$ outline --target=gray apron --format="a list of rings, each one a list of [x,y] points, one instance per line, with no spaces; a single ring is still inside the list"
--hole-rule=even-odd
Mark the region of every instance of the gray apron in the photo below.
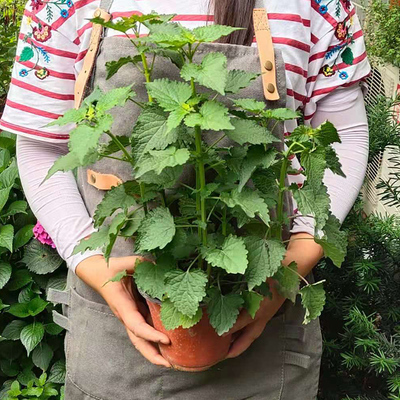
[[[65,400],[211,400],[215,399],[228,400],[314,400],[317,394],[322,343],[318,319],[306,326],[302,325],[304,312],[298,296],[295,306],[288,300],[267,325],[263,333],[244,354],[234,359],[225,360],[207,371],[198,373],[180,372],[151,364],[135,348],[130,341],[124,328],[101,297],[70,271],[68,275],[68,289],[64,292],[53,291],[49,293],[49,300],[63,304],[63,315],[54,312],[54,320],[67,329],[65,345],[67,367]],[[103,37],[91,81],[91,89],[98,85],[104,92],[134,82],[139,101],[147,101],[143,77],[134,66],[126,65],[110,80],[106,80],[106,62],[116,60],[123,56],[134,55],[135,50],[128,39],[116,37]],[[196,61],[211,51],[223,52],[228,58],[228,69],[239,69],[259,73],[260,64],[257,47],[213,43],[200,45]],[[112,111],[115,118],[113,129],[118,135],[129,135],[140,111],[133,102],[128,102],[124,108],[118,108]],[[81,169],[78,174],[78,186],[89,212],[92,217],[105,192],[92,187],[87,181],[86,169]],[[112,159],[104,159],[89,167],[96,172],[116,175],[124,181],[132,179],[130,167]],[[277,84],[281,100],[267,103],[270,108],[286,107],[286,87],[284,63],[279,49],[275,49],[276,56]],[[154,66],[153,79],[164,77],[175,80],[179,79],[179,71],[167,60],[159,57]],[[261,78],[235,96],[254,98],[259,101],[264,101]],[[118,240],[111,255],[115,257],[134,255],[134,243],[129,240]],[[111,0],[103,0],[99,8],[109,11]],[[282,142],[277,145],[283,147],[283,123],[279,123],[279,132]],[[286,197],[285,210],[292,210],[291,198]],[[287,227],[285,237],[289,236]]]

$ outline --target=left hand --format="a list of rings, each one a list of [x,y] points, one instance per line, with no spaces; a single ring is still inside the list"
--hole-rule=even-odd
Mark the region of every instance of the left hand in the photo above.
[[[274,281],[271,277],[268,281],[272,295],[272,299],[266,298],[260,303],[260,307],[253,320],[246,310],[242,310],[235,324],[227,334],[233,334],[234,340],[228,353],[227,358],[233,358],[238,356],[244,352],[262,333],[266,325],[280,308],[286,299],[277,292]],[[313,236],[307,233],[302,232],[291,235],[289,244],[282,264],[287,266],[293,261],[297,262],[298,271],[302,276],[306,276],[318,262],[323,255],[322,247],[312,240]],[[308,239],[306,240],[297,240],[299,239]]]

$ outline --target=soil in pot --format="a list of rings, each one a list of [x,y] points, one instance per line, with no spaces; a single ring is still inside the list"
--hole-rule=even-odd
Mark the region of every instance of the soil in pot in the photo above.
[[[203,317],[196,325],[188,329],[178,328],[174,330],[166,330],[162,324],[160,315],[161,305],[151,299],[147,298],[146,299],[152,318],[154,327],[159,331],[163,332],[170,338],[171,344],[167,345],[159,344],[161,353],[166,360],[176,369],[181,371],[194,372],[204,371],[226,358],[231,342],[233,335],[219,336],[209,322],[207,313],[203,311]]]

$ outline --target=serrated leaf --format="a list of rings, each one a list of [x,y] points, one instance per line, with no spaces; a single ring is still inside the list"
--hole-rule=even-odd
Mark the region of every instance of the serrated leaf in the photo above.
[[[150,171],[143,175],[141,177],[140,181],[146,184],[151,185],[156,185],[166,189],[173,187],[183,172],[183,166],[179,165],[173,168],[169,167],[165,168],[161,173],[157,175],[154,171]]]
[[[44,336],[44,329],[43,324],[38,322],[33,323],[28,325],[23,328],[21,332],[20,337],[21,342],[26,349],[29,357],[32,350],[40,343]]]
[[[21,331],[28,324],[24,321],[20,320],[13,320],[5,327],[1,335],[3,337],[9,340],[19,340]]]
[[[71,123],[77,123],[81,121],[85,118],[87,111],[87,105],[85,104],[78,109],[70,109],[66,111],[63,115],[56,120],[46,125],[46,127],[56,126],[54,125],[62,126],[67,125]]]
[[[325,153],[326,165],[332,172],[345,178],[346,178],[346,176],[342,169],[342,165],[335,150],[332,146],[329,146],[325,148]]]
[[[25,47],[24,47],[20,55],[19,61],[22,62],[28,61],[32,59],[34,56],[34,52],[32,48],[27,46]]]
[[[143,221],[138,231],[138,239],[136,243],[137,251],[141,252],[150,251],[158,248],[163,249],[167,244],[171,242],[176,232],[174,220],[169,210],[163,207],[159,207],[151,211],[150,211]]]
[[[257,101],[253,99],[248,98],[244,98],[242,99],[236,99],[234,100],[234,104],[235,106],[243,109],[252,113],[257,114],[261,113],[266,107],[266,104],[263,102]]]
[[[337,130],[334,125],[330,122],[326,120],[321,126],[316,129],[315,129],[313,137],[316,139],[316,142],[325,147],[331,144],[336,143],[341,143],[341,140]]]
[[[32,354],[32,360],[35,365],[39,368],[45,371],[47,370],[53,357],[54,353],[50,346],[48,344],[44,343],[40,343],[34,350]]]
[[[198,309],[193,317],[186,316],[178,311],[170,300],[166,300],[162,302],[161,309],[161,319],[165,329],[169,330],[173,330],[181,327],[185,329],[189,329],[198,323],[201,319],[203,315],[202,309],[198,307]]]
[[[102,200],[98,205],[95,212],[94,217],[95,223],[95,227],[102,225],[105,219],[113,214],[116,210],[121,209],[125,211],[137,204],[129,189],[130,185],[130,182],[125,182],[122,184],[114,187],[105,194]]]
[[[128,274],[127,270],[123,270],[114,275],[111,279],[107,280],[102,286],[104,286],[108,283],[113,282],[119,282],[123,279],[128,276]]]
[[[127,86],[113,89],[107,92],[102,96],[100,98],[95,107],[102,112],[107,111],[115,107],[120,107],[124,106],[127,100],[135,96],[136,94],[132,89],[132,84]]]
[[[307,184],[312,187],[315,193],[317,193],[323,181],[324,174],[326,167],[325,153],[325,149],[321,147],[318,147],[313,151],[306,150],[301,153],[301,165],[304,167],[307,178]]]
[[[233,189],[229,194],[225,192],[221,193],[221,199],[228,207],[233,208],[238,206],[245,212],[248,217],[253,218],[258,215],[267,226],[270,222],[270,218],[268,206],[260,196],[257,191],[244,187],[240,193],[238,188]]]
[[[32,240],[25,248],[24,255],[23,259],[21,261],[27,266],[28,270],[37,274],[42,275],[54,272],[56,270],[62,265],[63,261],[54,248],[53,250],[50,246],[42,244],[36,240]]]
[[[295,304],[296,299],[299,289],[300,278],[297,273],[297,264],[293,261],[287,266],[282,266],[274,276],[274,278],[279,284],[277,288],[278,292],[284,297],[290,299]]]
[[[268,109],[263,112],[263,116],[269,119],[273,119],[277,121],[284,121],[289,120],[296,119],[300,117],[300,115],[298,112],[288,108],[280,108],[276,109]]]
[[[279,141],[268,129],[257,124],[256,121],[237,118],[235,118],[231,120],[231,122],[235,129],[226,132],[227,136],[238,144],[243,145],[247,143],[254,144],[268,144]]]
[[[302,304],[306,310],[305,316],[303,324],[307,324],[320,316],[324,306],[326,298],[325,293],[323,286],[324,280],[316,283],[305,286],[300,290],[301,300],[302,298]]]
[[[184,80],[189,81],[193,78],[195,82],[199,83],[201,85],[216,91],[222,95],[225,95],[225,88],[227,80],[227,72],[226,68],[227,60],[226,56],[222,53],[215,52],[207,54],[202,60],[201,64],[188,63],[183,66],[181,70],[181,76]]]
[[[11,252],[13,252],[13,245],[14,229],[13,225],[4,225],[0,226],[0,247],[4,247],[8,249]]]
[[[142,61],[140,54],[135,56],[132,56],[122,57],[118,60],[114,61],[110,61],[106,62],[107,75],[106,79],[108,80],[109,79],[113,76],[124,66],[130,63],[135,64]]]
[[[245,272],[248,265],[247,254],[248,252],[243,240],[244,239],[231,235],[225,239],[220,249],[218,248],[210,250],[206,250],[205,255],[205,260],[213,266],[222,268],[229,273],[237,274],[238,273],[242,274]]]
[[[222,104],[218,102],[214,101],[206,101],[200,108],[198,113],[192,113],[188,115],[185,119],[185,124],[190,127],[200,126],[202,128],[200,129],[217,131],[224,130],[231,130],[235,128],[231,123],[231,119],[229,115],[229,110]]]
[[[227,332],[232,328],[236,321],[241,307],[244,301],[240,295],[235,293],[230,293],[224,296],[217,288],[211,288],[208,293],[209,297],[207,301],[208,306],[207,310],[211,324],[219,336]]]
[[[242,295],[242,296],[244,300],[244,306],[252,318],[254,319],[256,314],[260,307],[262,301],[264,297],[261,295],[255,292],[249,291],[244,291]]]
[[[65,362],[61,360],[59,360],[55,362],[51,368],[50,373],[48,378],[48,382],[50,382],[58,384],[64,384],[65,380],[66,370],[65,366]]]
[[[231,93],[236,94],[242,89],[248,87],[252,81],[256,79],[260,75],[257,73],[251,73],[240,70],[230,70],[228,72],[227,81],[225,89],[225,93]]]
[[[135,159],[138,161],[151,150],[163,150],[171,144],[177,141],[179,136],[179,129],[168,129],[168,114],[164,112],[161,108],[153,104],[153,105],[146,107],[141,113],[133,130],[132,136],[133,140],[133,154],[135,155]]]
[[[103,226],[97,231],[92,233],[89,238],[81,240],[79,244],[73,249],[72,255],[85,252],[87,250],[95,250],[99,248],[103,247],[108,243],[109,233],[109,226]]]
[[[151,171],[152,171],[158,175],[166,168],[171,168],[176,166],[183,165],[188,161],[190,157],[190,153],[188,149],[184,148],[182,149],[178,149],[172,146],[164,150],[150,150],[148,155],[144,156],[137,165],[135,176],[137,180],[143,175]]]
[[[0,262],[0,289],[2,289],[8,282],[11,276],[12,270],[12,268],[10,264],[2,262]]]
[[[272,277],[279,269],[286,253],[285,246],[279,241],[274,239],[266,240],[250,236],[245,239],[246,247],[248,251],[248,260],[249,264],[245,274],[246,281],[247,281],[249,290],[251,290],[255,287],[265,282],[268,277]]]
[[[239,182],[238,191],[240,192],[251,177],[254,171],[259,167],[266,169],[273,165],[276,159],[277,152],[273,147],[265,151],[264,146],[252,146],[249,150],[247,154],[240,167],[239,174]]]
[[[138,264],[135,269],[134,277],[137,287],[153,298],[157,298],[161,300],[165,292],[165,279],[166,275],[173,267],[173,266],[161,264],[160,265],[154,264],[150,262],[145,261]]]
[[[340,267],[344,260],[347,252],[347,248],[348,242],[347,233],[343,231],[340,231],[341,224],[339,220],[331,213],[330,214],[327,221],[323,229],[324,233],[324,237],[321,239],[317,237],[314,238],[314,241],[322,246],[324,253],[325,257],[329,257],[336,266]]]
[[[200,302],[202,301],[206,294],[207,275],[203,271],[196,269],[186,271],[178,270],[169,271],[166,275],[165,291],[177,310],[186,316],[193,317],[198,310]]]
[[[204,26],[193,29],[193,34],[196,41],[201,42],[213,42],[219,39],[224,36],[227,36],[233,32],[242,29],[242,28],[233,27],[229,26],[213,24],[211,25]]]
[[[158,103],[164,110],[169,111],[174,111],[178,107],[185,103],[191,97],[192,91],[191,86],[183,82],[172,81],[165,79],[157,79],[152,82],[146,84],[149,93],[152,97],[156,99]]]

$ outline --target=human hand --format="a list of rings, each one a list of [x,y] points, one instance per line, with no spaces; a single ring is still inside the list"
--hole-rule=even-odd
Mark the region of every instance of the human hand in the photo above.
[[[125,327],[132,343],[135,347],[147,360],[156,365],[171,367],[170,363],[162,357],[155,343],[171,344],[169,338],[164,334],[158,331],[148,323],[150,320],[150,314],[145,304],[141,301],[134,285],[131,277],[124,278],[119,282],[110,282],[105,285],[103,284],[120,272],[125,270],[132,275],[137,260],[144,260],[143,258],[136,256],[110,258],[108,267],[105,258],[99,254],[88,258],[79,263],[76,269],[77,276],[101,295],[108,304],[111,310]]]

